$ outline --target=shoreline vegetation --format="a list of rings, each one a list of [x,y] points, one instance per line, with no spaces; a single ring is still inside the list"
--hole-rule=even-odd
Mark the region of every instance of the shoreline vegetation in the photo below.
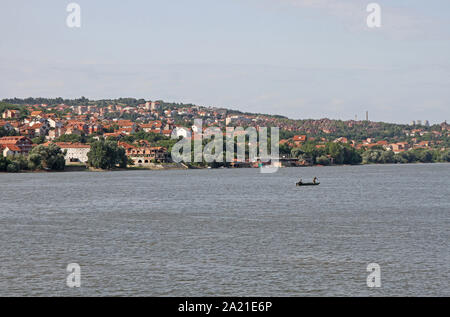
[[[63,170],[51,170],[47,169],[27,170],[20,170],[16,172],[9,172],[4,170],[0,170],[0,174],[9,174],[13,173],[20,174],[45,173],[59,173],[82,172],[98,173],[128,171],[156,171],[179,170],[198,170],[221,169],[255,169],[255,167],[227,167],[223,166],[219,167],[203,166],[192,166],[176,163],[168,163],[164,164],[156,164],[148,166],[129,166],[125,168],[116,167],[109,169],[102,169],[90,167],[84,164],[67,164]],[[327,167],[361,166],[393,165],[422,165],[445,164],[450,162],[439,161],[433,162],[425,162],[415,161],[417,162],[395,163],[397,162],[387,163],[371,163],[349,164],[335,164],[323,165],[319,164],[311,165],[282,166],[279,168],[288,168]]]
[[[88,171],[95,172],[123,170],[157,170],[180,169],[246,168],[255,168],[266,165],[259,162],[226,163],[220,162],[208,163],[204,161],[196,163],[165,163],[153,161],[146,164],[135,164],[133,160],[128,157],[125,149],[114,140],[106,140],[102,138],[98,141],[93,141],[90,146],[90,150],[87,154],[88,159],[87,163],[67,163],[65,157],[68,150],[64,150],[55,143],[43,144],[34,146],[28,155],[20,155],[0,157],[0,172],[16,173],[21,172],[55,172]],[[318,147],[315,142],[307,141],[300,147],[294,148],[287,154],[280,151],[278,167],[336,166],[345,165],[390,164],[425,163],[441,163],[450,162],[450,150],[426,149],[413,149],[396,153],[391,150],[387,150],[380,146],[376,146],[369,149],[356,149],[348,144],[330,142]],[[248,151],[246,151],[246,160],[248,160]],[[191,158],[195,157],[193,151]]]
[[[222,169],[256,169],[251,167],[237,168],[216,168],[200,167],[194,168],[172,167],[162,167],[158,168],[144,167],[138,167],[118,168],[102,170],[103,169],[95,169],[83,166],[84,167],[73,167],[69,166],[64,170],[60,171],[50,170],[36,170],[32,171],[28,170],[24,170],[12,173],[4,171],[0,171],[0,175],[3,174],[38,174],[51,173],[49,174],[60,173],[87,172],[88,173],[101,173],[131,171],[159,171],[182,170],[199,170]],[[327,165],[328,166],[322,165],[298,166],[280,167],[283,168],[291,168],[324,167],[367,166],[397,165],[399,166],[410,165],[424,165],[445,164],[449,162],[440,162],[428,163],[416,162],[414,163],[404,163],[400,164],[396,163],[383,163],[361,164],[357,164]]]

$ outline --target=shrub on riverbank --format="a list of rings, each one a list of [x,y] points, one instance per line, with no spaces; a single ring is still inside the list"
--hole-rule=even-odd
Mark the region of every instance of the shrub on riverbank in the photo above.
[[[439,161],[444,162],[450,162],[450,150],[449,150],[442,152],[439,156]]]
[[[112,141],[106,141],[102,140],[91,143],[91,149],[88,154],[88,164],[92,167],[99,169],[111,169],[117,166],[121,168],[126,168],[128,159],[124,148],[118,146],[116,142]]]
[[[365,151],[362,155],[363,159],[363,164],[373,164],[396,163],[400,163],[404,164],[409,163],[417,163],[450,162],[450,151],[442,152],[438,150],[420,149],[415,149],[394,154],[394,152],[385,150],[369,150]]]
[[[49,170],[64,170],[65,166],[65,161],[64,154],[61,149],[61,148],[54,144],[47,146],[39,145],[32,149],[28,156],[18,155],[5,158],[6,157],[0,157],[0,171],[5,172],[15,172],[31,170],[31,171],[44,169]]]
[[[313,164],[327,165],[327,160],[329,160],[329,164],[333,163],[338,165],[343,164],[352,164],[350,165],[359,164],[363,161],[360,153],[349,145],[345,144],[333,143],[328,143],[322,147],[318,147],[317,143],[311,142],[307,142],[299,148],[294,148],[291,152],[292,156],[309,162]]]
[[[33,167],[39,169],[64,170],[65,166],[65,161],[64,154],[59,146],[53,143],[47,146],[39,145],[34,148],[30,153],[28,159],[30,163],[29,167]]]
[[[19,165],[17,163],[13,162],[12,162],[7,165],[6,171],[10,173],[16,173],[20,171]]]
[[[330,165],[331,161],[330,160],[327,156],[323,155],[319,157],[316,160],[316,162],[317,164],[326,166]]]

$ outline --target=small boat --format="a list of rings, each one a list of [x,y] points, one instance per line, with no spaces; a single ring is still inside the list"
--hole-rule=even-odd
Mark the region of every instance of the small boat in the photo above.
[[[310,182],[312,183],[302,183],[298,182],[297,184],[296,182],[296,186],[316,186],[320,185],[320,182],[314,183]]]

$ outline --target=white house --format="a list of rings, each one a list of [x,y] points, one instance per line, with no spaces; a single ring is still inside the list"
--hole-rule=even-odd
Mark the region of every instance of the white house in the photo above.
[[[12,110],[8,109],[2,114],[2,118],[4,119],[15,118],[19,118],[20,116],[20,111],[16,110]]]
[[[71,163],[76,162],[83,163],[87,163],[88,159],[88,155],[87,155],[90,151],[90,145],[79,143],[72,143],[74,144],[66,143],[55,143],[64,151],[66,150],[67,152],[65,156],[66,163]]]
[[[48,121],[50,127],[53,128],[62,128],[64,126],[63,122],[50,118],[46,121]]]

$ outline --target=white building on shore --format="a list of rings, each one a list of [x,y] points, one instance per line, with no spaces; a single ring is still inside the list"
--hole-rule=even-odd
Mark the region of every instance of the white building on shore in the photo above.
[[[67,151],[66,155],[65,156],[66,164],[73,163],[87,163],[88,161],[88,155],[87,155],[90,151],[90,145],[79,143],[56,143],[62,150],[63,151]]]

